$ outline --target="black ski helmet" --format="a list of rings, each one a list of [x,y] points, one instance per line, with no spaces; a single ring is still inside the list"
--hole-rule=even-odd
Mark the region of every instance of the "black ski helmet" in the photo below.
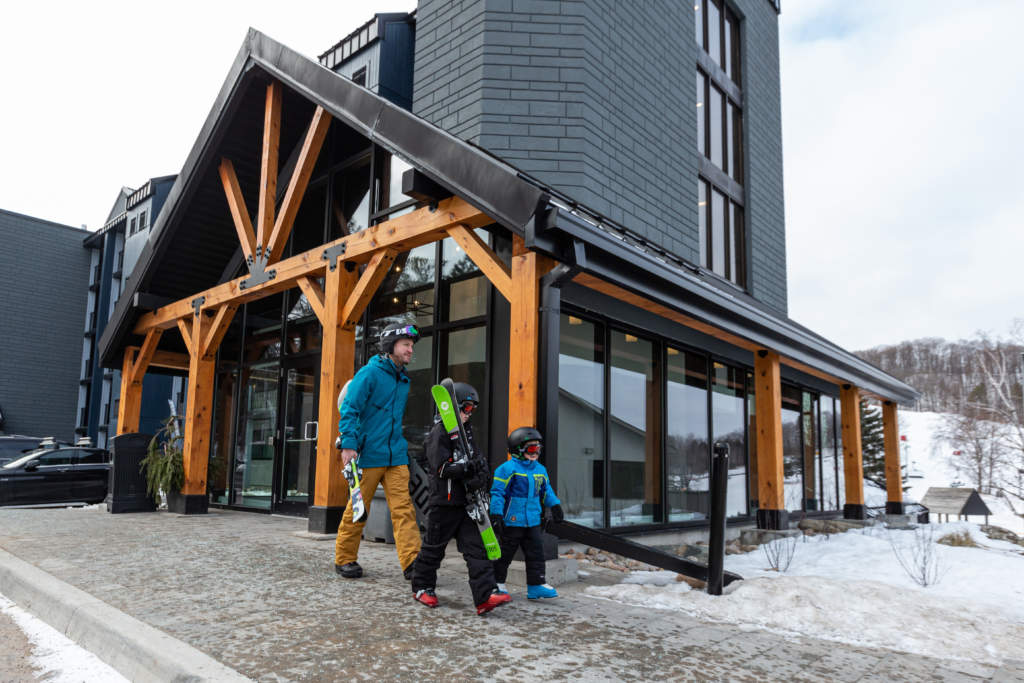
[[[394,323],[387,326],[381,333],[379,337],[379,348],[382,353],[391,353],[396,341],[403,338],[410,339],[415,343],[419,338],[419,330],[413,325],[398,323]]]
[[[479,405],[479,394],[472,385],[462,382],[454,382],[454,388],[456,403],[461,409],[464,404],[468,402],[474,404],[474,407]]]
[[[540,432],[536,429],[532,427],[519,427],[510,433],[507,444],[509,453],[515,456],[522,457],[524,445],[528,442],[533,441],[537,441],[543,444],[543,438]]]

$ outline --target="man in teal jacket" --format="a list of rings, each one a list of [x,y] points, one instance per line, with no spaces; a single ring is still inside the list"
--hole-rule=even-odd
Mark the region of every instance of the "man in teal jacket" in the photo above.
[[[398,557],[406,579],[411,579],[412,565],[420,549],[420,536],[409,491],[408,447],[402,432],[402,424],[410,383],[405,367],[412,359],[413,347],[419,336],[415,327],[410,325],[389,325],[380,335],[380,354],[373,357],[358,371],[348,386],[340,411],[339,429],[342,461],[346,465],[355,457],[362,471],[361,490],[367,512],[379,483],[383,485],[392,520]],[[364,573],[357,561],[358,551],[365,521],[357,523],[352,521],[352,503],[349,499],[336,537],[335,570],[345,578],[360,578]]]

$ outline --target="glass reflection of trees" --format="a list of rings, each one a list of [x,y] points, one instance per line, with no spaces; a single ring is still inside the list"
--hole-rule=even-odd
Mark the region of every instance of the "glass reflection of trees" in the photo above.
[[[729,445],[729,458],[727,500],[727,517],[747,515],[747,450],[746,445],[745,372],[740,369],[713,362],[712,388],[713,442],[723,441]]]
[[[703,355],[691,353],[668,347],[667,352],[667,383],[666,468],[669,514],[669,521],[682,521],[707,518],[709,512],[709,471],[707,425],[707,360]]]

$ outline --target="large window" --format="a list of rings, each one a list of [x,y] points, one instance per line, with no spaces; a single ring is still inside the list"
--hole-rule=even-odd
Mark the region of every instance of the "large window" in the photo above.
[[[730,465],[726,504],[729,517],[745,517],[748,513],[748,416],[752,399],[747,388],[748,371],[712,359],[707,354],[569,313],[561,314],[559,371],[558,487],[569,519],[589,526],[621,528],[707,520],[711,506],[710,473],[712,441],[721,440],[730,444]]]
[[[603,326],[572,315],[562,314],[560,323],[559,368],[558,492],[568,520],[592,527],[604,527],[604,483],[605,331]]]
[[[699,234],[699,259],[702,266],[741,287],[746,287],[746,240],[743,215],[744,195],[744,161],[742,95],[740,87],[740,60],[739,19],[719,0],[695,0],[695,37],[699,48],[696,76],[697,146],[702,159],[698,188]]]
[[[608,486],[611,494],[611,522],[614,527],[661,522],[660,381],[654,343],[629,333],[612,330],[610,334],[610,398],[609,443],[610,465]]]

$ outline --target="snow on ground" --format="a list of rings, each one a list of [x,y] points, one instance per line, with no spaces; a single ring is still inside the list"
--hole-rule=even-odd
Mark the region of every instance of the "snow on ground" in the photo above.
[[[923,588],[914,583],[899,565],[890,542],[908,552],[917,531],[888,531],[880,527],[829,536],[816,536],[797,541],[792,563],[786,574],[771,571],[763,550],[726,557],[726,568],[746,578],[727,587],[724,596],[714,597],[676,581],[673,572],[632,572],[620,585],[586,588],[587,595],[655,609],[678,610],[708,621],[736,624],[743,630],[763,629],[798,636],[802,635],[866,646],[887,648],[930,656],[999,663],[1005,659],[1024,659],[1024,556],[1022,547],[989,539],[973,523],[934,524],[934,540],[949,533],[967,531],[988,549],[935,545],[941,576],[939,583]]]
[[[38,670],[38,677],[52,683],[115,683],[128,682],[118,672],[47,624],[22,609],[0,594],[0,612],[10,617],[26,635],[33,649],[30,665]]]
[[[736,624],[742,630],[764,629],[799,636],[808,636],[873,647],[883,647],[926,655],[989,662],[1024,658],[1024,547],[991,539],[980,531],[983,517],[971,517],[971,522],[935,523],[915,531],[875,527],[828,536],[805,537],[797,541],[792,563],[785,573],[771,571],[764,550],[726,557],[726,568],[746,578],[726,588],[724,596],[714,597],[676,581],[674,572],[632,572],[619,585],[586,588],[587,595],[655,609],[678,610],[709,621]],[[962,479],[948,462],[954,448],[937,436],[944,414],[904,412],[900,414],[901,459],[908,467],[906,501],[920,501],[931,486],[944,487]],[[906,559],[918,533],[927,533],[930,526],[933,541],[948,534],[967,532],[981,548],[932,545],[940,567],[940,581],[923,588],[910,579],[895,556],[894,543]],[[1024,521],[1016,512],[1024,511],[1023,502],[984,495],[985,502],[993,513],[988,522],[1024,536]],[[868,506],[884,506],[887,493],[866,481],[865,496]]]

